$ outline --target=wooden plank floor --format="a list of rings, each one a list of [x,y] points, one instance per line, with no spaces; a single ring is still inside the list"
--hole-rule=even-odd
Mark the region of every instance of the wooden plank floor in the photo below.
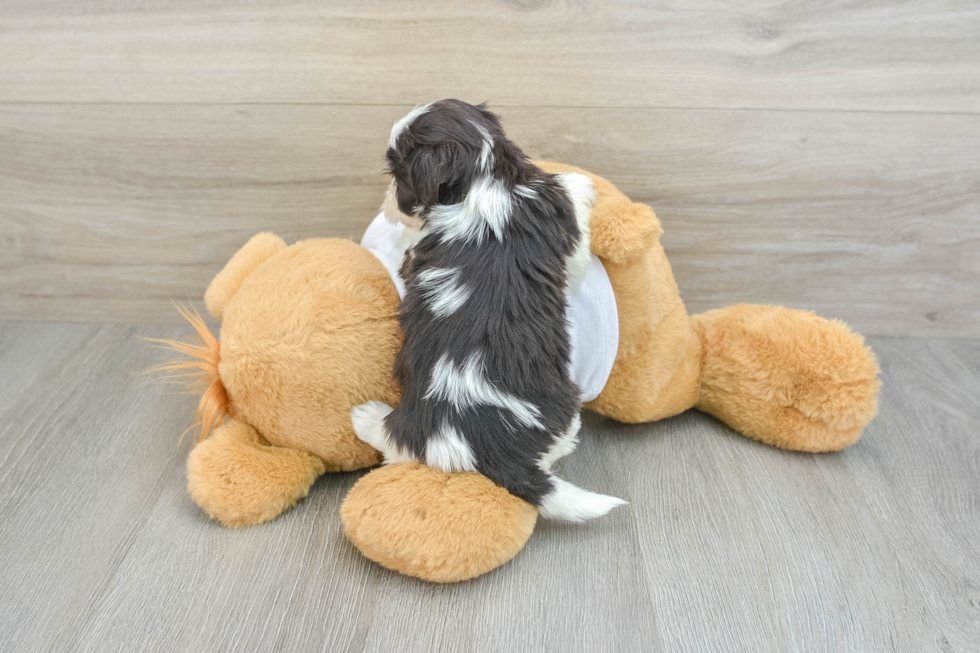
[[[190,442],[178,443],[195,400],[135,374],[165,357],[135,336],[180,337],[185,328],[172,326],[6,324],[0,327],[0,649],[14,651],[228,651],[235,650],[342,651],[980,651],[980,377],[980,342],[963,340],[870,339],[883,367],[882,410],[859,443],[839,454],[815,456],[782,452],[742,438],[708,416],[692,412],[664,422],[626,427],[587,413],[581,448],[563,464],[562,475],[582,486],[628,498],[630,505],[584,527],[540,522],[525,550],[509,564],[477,580],[446,586],[427,584],[386,571],[361,557],[343,535],[338,506],[359,474],[327,475],[297,508],[263,527],[230,531],[207,519],[187,495],[183,470]]]

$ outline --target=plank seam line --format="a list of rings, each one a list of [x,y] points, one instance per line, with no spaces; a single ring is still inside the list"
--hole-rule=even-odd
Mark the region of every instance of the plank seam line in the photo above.
[[[506,109],[548,109],[629,111],[686,112],[733,112],[784,113],[841,114],[951,116],[979,117],[980,111],[937,111],[870,109],[861,108],[851,109],[790,108],[770,107],[693,107],[685,106],[575,105],[538,105],[500,104],[491,102],[490,107],[495,110]],[[413,103],[347,103],[325,102],[255,102],[251,101],[207,102],[157,102],[135,101],[8,101],[0,100],[0,107],[31,106],[93,106],[155,106],[159,107],[182,106],[224,106],[297,107],[410,108]]]

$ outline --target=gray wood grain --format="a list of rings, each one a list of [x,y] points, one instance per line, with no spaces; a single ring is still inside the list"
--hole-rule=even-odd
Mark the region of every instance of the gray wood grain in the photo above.
[[[980,7],[972,0],[939,0],[897,3],[887,0],[717,2],[713,0],[558,2],[539,0],[436,2],[385,3],[376,1],[240,0],[94,0],[81,3],[64,0],[7,0],[0,5],[0,102],[229,102],[410,104],[453,95],[477,101],[490,99],[502,106],[698,107],[980,112]]]
[[[127,552],[159,495],[161,482],[180,477],[188,447],[178,445],[177,437],[160,437],[160,426],[169,425],[176,431],[186,416],[186,397],[168,396],[165,386],[148,387],[134,375],[159,357],[134,338],[134,329],[127,327],[12,325],[3,327],[4,359],[19,358],[30,362],[3,367],[4,382],[20,389],[18,398],[3,405],[0,429],[0,512],[3,516],[0,532],[0,604],[4,614],[2,642],[13,650],[63,649],[74,626],[98,597]],[[165,333],[145,328],[142,333]],[[51,348],[60,338],[65,344]]]
[[[541,522],[525,549],[510,564],[473,581],[447,586],[423,583],[388,572],[361,557],[344,537],[338,514],[340,501],[359,474],[327,475],[295,509],[262,527],[231,531],[209,521],[186,494],[183,468],[189,442],[178,445],[178,434],[189,422],[194,399],[163,385],[139,383],[133,374],[167,357],[134,336],[178,337],[182,327],[7,324],[0,324],[0,367],[4,401],[0,411],[0,649],[21,651],[190,650],[390,651],[611,650],[634,651],[975,651],[980,645],[980,449],[976,426],[980,421],[980,343],[962,340],[873,339],[884,379],[881,412],[859,443],[841,453],[815,456],[782,452],[740,437],[713,418],[693,412],[656,424],[625,426],[587,413],[581,448],[560,469],[563,476],[580,485],[627,498],[631,504],[583,527]]]
[[[980,420],[980,345],[974,341],[925,341],[876,339],[871,342],[883,366],[882,411],[855,446],[840,453],[815,456],[782,452],[744,439],[702,415],[686,415],[661,425],[633,427],[607,425],[633,470],[650,469],[650,475],[629,473],[631,507],[638,522],[658,525],[645,530],[641,543],[651,594],[662,622],[682,625],[671,632],[669,650],[763,650],[754,644],[734,645],[721,639],[772,646],[774,650],[880,651],[975,650],[980,643],[980,451],[976,427]],[[662,439],[648,437],[654,428],[664,433]],[[698,634],[707,626],[711,632],[707,642]],[[705,626],[706,614],[720,624]]]
[[[688,308],[695,312],[739,302],[780,303],[842,318],[864,333],[980,337],[980,117],[862,113],[509,108],[501,111],[512,137],[534,156],[579,164],[609,178],[634,199],[652,204],[665,226],[664,242]],[[232,254],[255,232],[273,229],[288,241],[319,236],[359,237],[379,206],[384,184],[380,160],[390,125],[409,107],[0,105],[0,317],[68,321],[179,321],[170,299],[196,298]]]

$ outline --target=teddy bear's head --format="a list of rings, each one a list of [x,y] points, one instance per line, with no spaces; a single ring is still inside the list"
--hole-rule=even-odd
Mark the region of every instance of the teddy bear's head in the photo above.
[[[401,392],[390,371],[403,341],[397,319],[398,294],[385,270],[369,252],[350,241],[335,239],[306,240],[289,246],[272,234],[259,234],[243,247],[213,281],[205,297],[209,311],[222,321],[213,401],[227,417],[252,425],[269,444],[306,451],[323,459],[329,470],[352,470],[380,463],[380,454],[355,436],[349,418],[351,407],[374,398],[396,405]]]

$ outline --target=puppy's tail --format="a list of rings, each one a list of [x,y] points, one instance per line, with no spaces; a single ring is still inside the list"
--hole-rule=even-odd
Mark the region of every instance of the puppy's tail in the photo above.
[[[615,497],[593,493],[576,486],[553,475],[549,475],[554,489],[542,499],[539,506],[540,514],[546,518],[574,522],[582,522],[604,515],[616,507],[627,504],[624,500]]]

